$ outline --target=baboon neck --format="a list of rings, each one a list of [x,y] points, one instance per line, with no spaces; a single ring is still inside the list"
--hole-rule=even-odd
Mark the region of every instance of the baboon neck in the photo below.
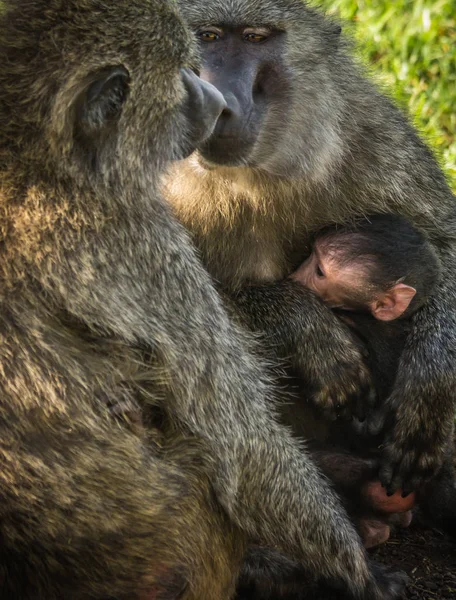
[[[224,167],[206,168],[201,165],[194,154],[190,159],[174,165],[165,177],[164,188],[165,195],[181,221],[192,229],[202,226],[209,229],[216,224],[231,229],[240,218],[244,222],[250,218],[255,219],[256,224],[260,221],[265,225],[269,222],[280,220],[291,211],[296,212],[299,201],[300,191],[288,180],[273,177],[260,170],[244,167]]]

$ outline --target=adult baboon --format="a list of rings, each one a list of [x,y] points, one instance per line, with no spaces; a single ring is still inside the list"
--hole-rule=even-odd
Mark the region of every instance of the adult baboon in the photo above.
[[[0,588],[2,598],[78,600],[116,598],[219,600],[230,599],[247,536],[288,552],[323,577],[341,584],[357,598],[395,599],[404,578],[369,566],[357,536],[333,492],[289,435],[276,424],[267,401],[271,390],[257,361],[247,352],[248,340],[230,322],[182,227],[174,221],[157,191],[158,174],[169,160],[184,155],[209,134],[225,102],[212,86],[203,83],[187,68],[195,62],[192,38],[170,4],[162,0],[115,2],[92,0],[8,0],[3,2],[0,30],[1,71],[0,76],[1,233],[0,384]],[[108,407],[130,403],[144,407],[147,425],[157,410],[162,415],[161,429],[123,428]]]
[[[227,104],[211,137],[194,156],[173,170],[167,182],[167,195],[181,221],[189,228],[211,274],[231,293],[248,325],[265,333],[272,346],[284,357],[290,357],[293,368],[313,384],[315,404],[333,414],[350,406],[365,381],[361,355],[346,330],[312,292],[286,278],[302,261],[308,251],[309,234],[321,226],[364,214],[384,212],[407,216],[434,244],[445,268],[440,287],[427,306],[414,317],[393,390],[381,414],[375,413],[370,426],[377,427],[386,420],[387,435],[380,472],[381,481],[392,492],[400,487],[407,493],[433,477],[441,466],[452,425],[456,384],[456,329],[455,200],[433,156],[399,110],[358,71],[340,36],[340,27],[300,0],[179,0],[186,17],[199,38],[203,62],[202,78],[213,83],[225,96]]]

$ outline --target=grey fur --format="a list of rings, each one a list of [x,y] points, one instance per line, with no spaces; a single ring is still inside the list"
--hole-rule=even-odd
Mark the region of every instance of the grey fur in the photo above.
[[[270,407],[273,390],[250,347],[250,339],[231,323],[182,226],[175,221],[157,191],[158,174],[169,160],[179,155],[188,135],[184,106],[184,87],[178,69],[196,62],[189,34],[172,7],[162,0],[115,2],[100,0],[13,0],[3,3],[0,31],[0,85],[1,227],[0,390],[0,588],[2,597],[54,600],[175,598],[182,590],[184,600],[230,599],[247,537],[290,553],[319,575],[338,582],[357,598],[385,600],[398,596],[402,575],[375,578],[357,535],[337,499],[307,455],[277,423]],[[129,74],[129,87],[113,103],[88,111],[80,124],[81,94],[105,70],[113,69],[120,82]],[[122,427],[107,407],[139,402],[146,414],[161,411],[165,425],[148,429]]]
[[[290,89],[287,99],[269,103],[262,127],[249,155],[236,168],[199,161],[197,154],[175,168],[168,179],[166,193],[181,221],[188,227],[212,276],[234,297],[248,326],[267,333],[266,339],[280,356],[290,358],[293,368],[315,383],[314,401],[329,412],[346,407],[367,383],[361,355],[346,330],[311,293],[283,279],[306,257],[309,234],[327,224],[374,212],[397,213],[407,217],[433,242],[443,263],[442,283],[426,307],[417,314],[403,354],[393,392],[386,403],[386,414],[374,415],[374,423],[383,424],[386,418],[393,418],[384,451],[381,478],[392,490],[402,486],[412,489],[433,477],[442,464],[453,418],[456,383],[456,228],[455,199],[434,157],[398,108],[371,84],[352,59],[346,43],[338,37],[336,24],[299,0],[205,0],[200,2],[179,0],[185,15],[194,29],[210,24],[239,28],[255,25],[271,26],[286,31],[286,51],[284,76]],[[217,68],[217,78],[223,77],[223,63]]]

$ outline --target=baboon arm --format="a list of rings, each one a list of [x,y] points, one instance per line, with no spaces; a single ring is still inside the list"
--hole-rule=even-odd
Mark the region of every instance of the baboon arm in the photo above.
[[[369,387],[369,376],[362,359],[361,350],[348,330],[314,293],[298,283],[290,280],[280,282],[246,287],[237,292],[232,299],[239,314],[249,328],[264,333],[264,343],[281,358],[289,360],[292,366],[302,378],[317,406],[327,413],[328,417],[352,413],[363,417],[365,394]]]
[[[132,277],[130,269],[119,259],[114,266],[108,260],[97,264],[96,285],[78,285],[84,275],[77,269],[89,269],[90,256],[73,264],[74,277],[66,277],[65,301],[70,312],[88,323],[92,321],[115,334],[151,349],[164,387],[164,410],[209,447],[208,456],[215,462],[213,488],[231,520],[252,537],[269,546],[277,546],[310,566],[317,574],[345,581],[349,590],[366,590],[371,577],[364,552],[357,534],[334,493],[311,460],[286,430],[278,425],[271,411],[270,387],[256,359],[248,350],[248,339],[231,322],[207,274],[197,260],[185,234],[176,223],[170,233],[168,223],[155,220],[160,227],[160,235],[149,235],[141,248],[141,234],[132,236],[131,251],[146,258],[150,239],[160,240],[161,244],[170,244],[155,255],[176,257],[163,265],[147,259],[136,261],[146,269]],[[118,302],[127,293],[128,301]],[[113,254],[105,250],[104,257]]]
[[[381,472],[381,479],[391,493],[400,487],[405,492],[417,489],[434,475],[443,463],[446,448],[454,419],[456,390],[456,250],[450,246],[441,255],[444,268],[441,283],[433,298],[413,317],[413,326],[400,361],[398,373],[393,391],[386,404],[384,419],[388,422],[388,416],[392,421],[392,426],[388,431]]]

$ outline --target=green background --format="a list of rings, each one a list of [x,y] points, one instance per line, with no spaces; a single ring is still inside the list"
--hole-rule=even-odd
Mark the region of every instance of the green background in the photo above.
[[[327,12],[342,18],[345,32],[354,37],[364,63],[369,65],[375,79],[388,90],[408,111],[422,135],[433,147],[456,193],[456,0],[376,0],[362,0],[357,2],[350,0],[320,0],[313,3],[319,6],[323,6]]]

